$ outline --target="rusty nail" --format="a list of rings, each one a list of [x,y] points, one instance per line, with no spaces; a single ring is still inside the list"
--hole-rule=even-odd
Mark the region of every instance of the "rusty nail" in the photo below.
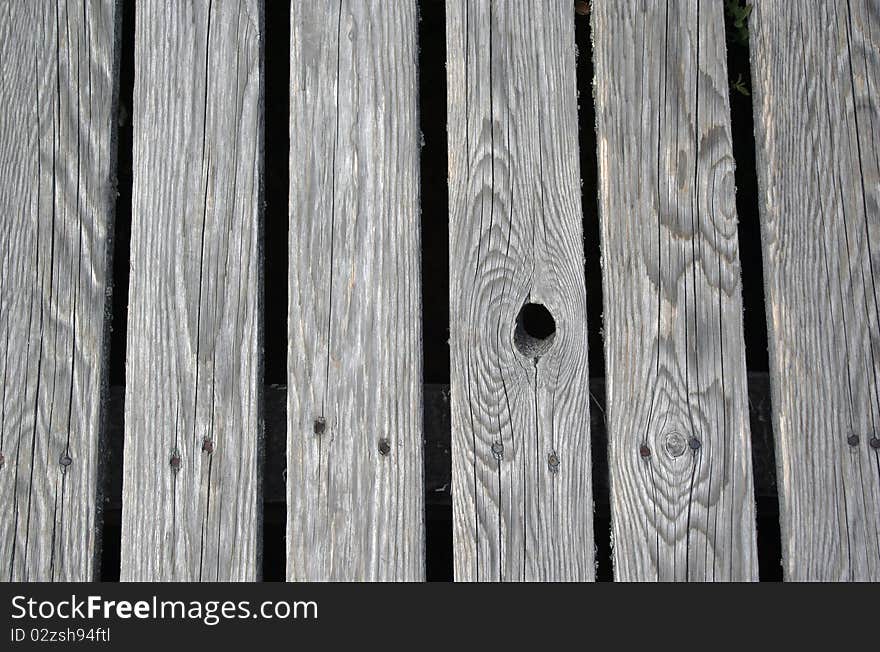
[[[849,445],[854,447],[858,445],[859,441],[859,436],[853,433],[848,436],[847,441]]]
[[[548,459],[548,465],[551,473],[557,473],[559,468],[560,462],[559,458],[555,451],[549,454]]]
[[[491,451],[495,459],[499,461],[503,458],[503,450],[504,449],[502,441],[495,441],[491,446]]]
[[[699,439],[695,437],[691,437],[688,442],[690,448],[694,451],[696,451],[701,448],[701,443]]]
[[[323,434],[325,430],[326,425],[326,421],[324,417],[320,416],[315,419],[314,424],[314,434],[319,435]]]
[[[642,444],[639,449],[639,453],[642,458],[646,458],[650,457],[651,453],[650,449],[646,444]]]
[[[209,454],[213,453],[214,449],[214,443],[212,439],[206,436],[203,440],[202,451]]]
[[[872,437],[872,438],[869,443],[870,443],[871,448],[876,449],[874,450],[880,449],[880,440],[876,437]]]
[[[176,473],[180,470],[181,460],[179,452],[175,449],[172,453],[170,459],[170,465],[173,472]]]
[[[389,454],[391,449],[390,444],[387,438],[380,438],[378,445],[378,450],[381,456],[386,456]]]

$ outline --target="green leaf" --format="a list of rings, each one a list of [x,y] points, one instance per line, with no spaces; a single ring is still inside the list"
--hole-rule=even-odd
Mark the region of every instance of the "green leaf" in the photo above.
[[[746,84],[742,79],[742,74],[740,73],[735,81],[731,82],[731,88],[737,92],[745,96],[750,96],[750,92]]]

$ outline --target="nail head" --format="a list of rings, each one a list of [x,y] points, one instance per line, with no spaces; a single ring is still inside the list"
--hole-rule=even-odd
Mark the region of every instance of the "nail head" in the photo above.
[[[495,441],[491,446],[491,451],[496,460],[501,460],[503,456],[503,449],[504,449],[502,441]]]
[[[551,452],[548,456],[548,465],[551,473],[557,473],[559,468],[560,462],[559,458],[556,452]]]
[[[848,436],[847,441],[849,445],[854,447],[858,445],[859,441],[859,437],[858,435],[853,433]]]
[[[695,437],[691,437],[688,442],[689,447],[694,451],[698,451],[701,447],[701,443],[699,439]]]
[[[872,437],[871,441],[870,439],[870,444],[871,448],[876,449],[874,450],[880,449],[880,440],[876,437]]]
[[[391,449],[390,444],[387,438],[383,438],[379,440],[378,446],[378,450],[381,456],[386,456],[389,454]]]
[[[316,435],[320,435],[324,433],[326,425],[326,419],[322,416],[316,418],[314,422],[314,432]]]
[[[214,444],[213,440],[206,436],[203,440],[202,451],[211,454],[214,452]]]
[[[642,444],[639,449],[639,453],[642,458],[646,458],[650,457],[651,453],[650,449],[646,444]]]
[[[59,463],[64,469],[72,464],[72,459],[68,453],[65,452],[60,455]]]

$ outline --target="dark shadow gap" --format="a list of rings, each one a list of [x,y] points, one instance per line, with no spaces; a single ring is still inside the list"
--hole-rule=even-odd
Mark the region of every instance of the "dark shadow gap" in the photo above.
[[[582,205],[588,326],[589,367],[591,379],[605,378],[605,359],[602,332],[603,301],[601,257],[600,224],[598,206],[598,185],[596,121],[592,83],[594,74],[590,19],[588,14],[575,13],[575,35],[578,54],[576,70],[578,95],[578,118],[582,188]],[[594,528],[596,559],[596,581],[613,581],[610,500],[608,469],[608,443],[607,428],[600,429],[593,427],[591,432],[592,486],[594,502]],[[605,404],[604,383],[590,383],[593,388],[603,387],[603,392],[590,391],[591,422],[605,421]]]
[[[133,1],[119,2],[120,19],[119,36],[119,81],[117,113],[116,162],[117,195],[115,204],[112,261],[112,300],[111,330],[108,356],[110,386],[124,388],[126,380],[125,371],[130,257],[133,155],[132,110],[134,79],[135,8]],[[100,526],[101,545],[98,576],[101,581],[119,581],[121,558],[121,521],[119,508],[111,508],[121,501],[122,485],[123,447],[120,442],[112,442],[108,439],[102,442],[98,475],[102,488],[99,508],[103,517]],[[121,439],[124,427],[110,429],[108,419],[124,419],[124,412],[112,408],[113,399],[108,390],[103,417],[103,431],[109,433],[112,429]],[[124,390],[121,399],[124,405]]]
[[[419,4],[419,116],[422,139],[420,162],[421,239],[422,245],[421,272],[424,384],[450,384],[449,323],[449,243],[446,88],[445,3],[441,0],[422,0]],[[425,527],[426,547],[426,580],[431,581],[453,581],[452,506],[426,501]],[[424,426],[425,440],[425,478],[430,476],[428,462],[432,455],[451,467],[451,458],[433,454],[439,451],[449,451],[451,435],[449,428],[433,428],[426,417]],[[447,413],[438,421],[448,425],[449,397],[434,402]]]
[[[422,257],[423,363],[424,383],[449,383],[450,376],[449,331],[449,242],[446,90],[445,3],[441,0],[421,0],[419,30],[419,119],[423,142],[420,154],[420,181]]]
[[[736,24],[736,19],[728,9],[725,13],[725,26],[731,114],[732,149],[736,164],[735,175],[739,246],[742,271],[743,323],[750,403],[758,395],[769,403],[770,393],[766,374],[768,370],[767,329],[764,298],[764,288],[752,104],[749,45],[745,23]],[[761,581],[780,581],[782,577],[778,494],[776,490],[776,467],[771,423],[760,426],[754,422],[756,410],[750,404],[753,472],[755,480],[756,516],[759,577]],[[765,414],[771,414],[768,406]]]
[[[265,6],[265,35],[263,60],[265,75],[264,167],[263,260],[263,348],[264,382],[268,385],[286,385],[287,377],[288,245],[289,129],[290,31],[291,0],[267,2]],[[280,492],[281,501],[271,504],[263,503],[262,575],[264,581],[283,581],[286,577],[286,492]],[[266,437],[262,468],[263,485],[278,484],[286,466],[286,437]],[[269,419],[265,403],[263,407],[264,418]]]

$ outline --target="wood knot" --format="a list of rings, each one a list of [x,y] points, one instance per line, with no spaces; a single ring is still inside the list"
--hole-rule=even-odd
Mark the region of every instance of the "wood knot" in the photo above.
[[[684,453],[688,446],[688,443],[684,436],[677,432],[671,432],[666,435],[664,443],[664,447],[667,453],[673,458],[678,458]]]
[[[650,447],[646,446],[648,445],[643,443],[640,447],[639,449],[639,453],[642,458],[646,458],[650,457],[651,453]]]
[[[214,452],[214,444],[213,440],[209,437],[204,437],[202,445],[202,451],[210,455]]]
[[[556,452],[554,451],[548,455],[548,465],[550,472],[554,474],[558,473],[560,462],[559,458]]]
[[[322,416],[318,416],[314,421],[313,427],[315,435],[320,435],[324,433],[326,426],[326,419]]]
[[[491,451],[493,456],[497,461],[501,461],[503,457],[503,453],[504,447],[502,441],[495,441],[491,446]]]
[[[380,438],[378,445],[378,451],[380,455],[384,456],[388,456],[391,450],[390,443],[387,438]]]

